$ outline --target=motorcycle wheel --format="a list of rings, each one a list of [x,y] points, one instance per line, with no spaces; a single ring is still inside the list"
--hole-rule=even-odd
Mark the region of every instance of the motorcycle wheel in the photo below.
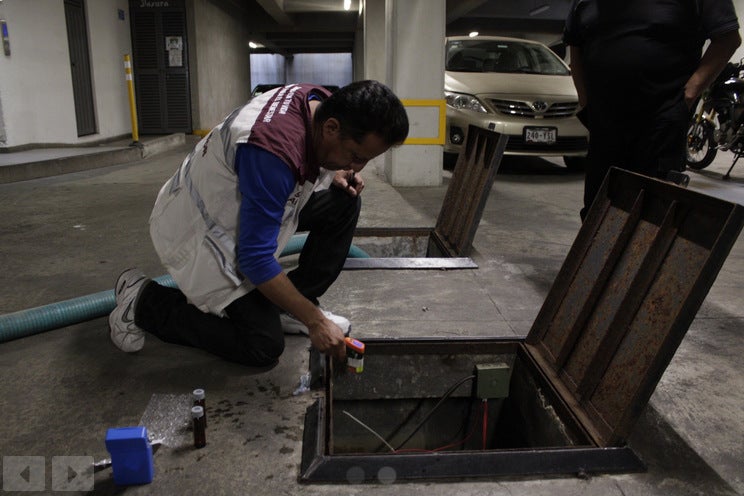
[[[687,134],[686,159],[686,164],[690,169],[701,170],[710,165],[716,156],[717,150],[713,135],[713,127],[706,121],[691,124]]]

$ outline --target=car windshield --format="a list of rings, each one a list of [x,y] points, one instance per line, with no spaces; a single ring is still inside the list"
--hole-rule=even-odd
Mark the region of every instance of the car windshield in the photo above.
[[[542,45],[509,40],[455,40],[447,42],[446,51],[446,71],[484,73],[488,72],[505,73],[523,73],[549,75],[569,75],[566,67],[554,53]]]

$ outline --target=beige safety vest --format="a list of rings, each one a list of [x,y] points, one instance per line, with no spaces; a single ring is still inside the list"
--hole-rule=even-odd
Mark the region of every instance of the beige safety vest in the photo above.
[[[150,233],[155,249],[164,265],[188,300],[203,311],[222,316],[226,306],[255,288],[239,271],[237,263],[236,238],[241,197],[238,187],[238,178],[234,168],[234,159],[238,144],[246,142],[257,116],[274,91],[255,97],[248,105],[238,109],[200,141],[174,174],[160,190],[150,218]],[[300,213],[313,191],[330,187],[334,172],[323,169],[316,183],[297,184],[286,202],[278,239],[277,259],[297,229]]]

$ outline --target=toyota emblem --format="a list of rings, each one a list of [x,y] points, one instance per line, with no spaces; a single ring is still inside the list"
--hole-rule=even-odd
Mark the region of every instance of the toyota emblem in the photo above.
[[[549,105],[545,102],[541,101],[537,101],[532,104],[533,109],[538,112],[543,112],[547,110],[548,106]]]

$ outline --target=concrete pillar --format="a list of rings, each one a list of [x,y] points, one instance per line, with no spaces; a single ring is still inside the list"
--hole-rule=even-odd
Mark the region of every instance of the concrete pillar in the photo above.
[[[390,85],[387,64],[387,59],[391,57],[388,39],[389,34],[386,19],[386,6],[391,0],[365,0],[363,11],[364,40],[363,45],[363,79],[373,79]]]
[[[446,0],[366,0],[363,12],[364,18],[364,78],[378,80],[390,86],[402,100],[411,100],[412,105],[407,107],[411,128],[410,137],[430,144],[406,144],[392,150],[385,155],[383,168],[386,178],[393,186],[439,186],[442,180],[442,145],[432,143],[439,134],[439,108],[430,104],[442,100],[444,81],[444,46],[446,11]],[[431,102],[424,106],[418,106],[422,100]]]

